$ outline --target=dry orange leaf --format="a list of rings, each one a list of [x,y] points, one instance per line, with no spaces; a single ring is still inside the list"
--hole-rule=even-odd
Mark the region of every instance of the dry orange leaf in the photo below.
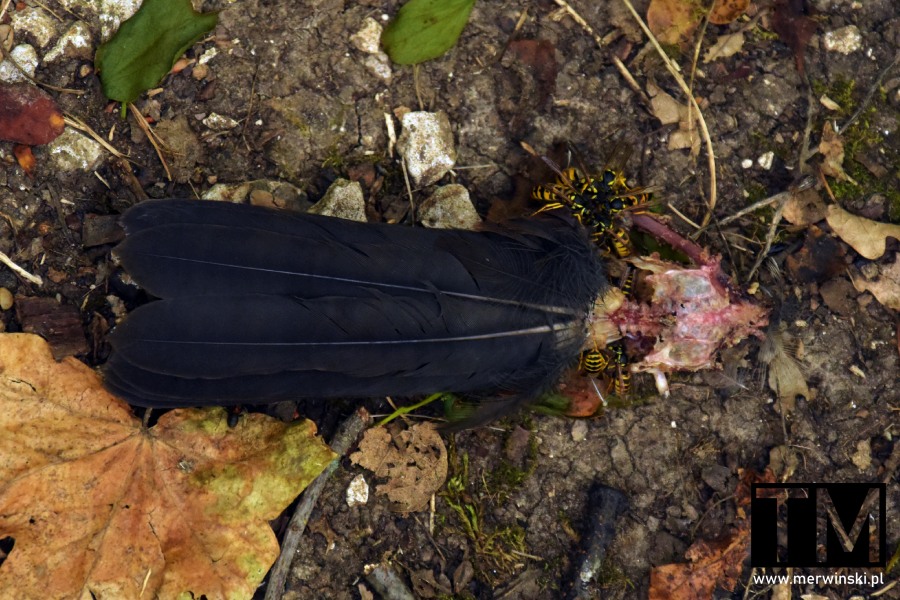
[[[861,255],[870,260],[877,259],[885,253],[887,236],[900,240],[900,225],[878,222],[852,214],[837,205],[829,205],[827,210],[826,219],[829,225],[838,236]]]
[[[19,165],[27,175],[31,176],[36,166],[36,160],[33,154],[30,146],[16,144],[13,149],[14,155]]]
[[[267,521],[273,518],[333,459],[333,453],[315,437],[315,426],[308,421],[288,425],[261,415],[247,415],[229,429],[224,409],[175,410],[163,415],[156,426],[144,429],[125,403],[105,391],[96,372],[71,357],[55,363],[44,340],[31,334],[1,334],[0,339],[0,538],[11,536],[16,543],[0,570],[0,588],[10,598],[174,598],[179,597],[250,598],[276,557],[279,546]]]
[[[725,25],[731,23],[743,14],[749,6],[750,0],[716,0],[710,12],[709,21],[714,24],[719,25]]]
[[[682,45],[686,43],[702,19],[704,9],[698,0],[651,0],[647,14],[647,24],[649,28],[661,43]]]

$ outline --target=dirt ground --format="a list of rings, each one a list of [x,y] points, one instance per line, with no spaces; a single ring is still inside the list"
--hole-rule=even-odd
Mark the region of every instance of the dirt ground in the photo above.
[[[544,153],[569,141],[588,164],[600,167],[622,138],[634,148],[627,166],[630,181],[662,189],[655,196],[696,223],[704,219],[709,193],[707,154],[668,149],[676,125],[663,125],[613,65],[613,55],[622,59],[643,91],[651,84],[679,99],[683,96],[619,0],[573,1],[573,5],[606,43],[603,47],[551,0],[478,2],[457,46],[442,58],[413,68],[384,65],[351,41],[369,17],[382,24],[401,4],[391,0],[276,2],[206,3],[202,9],[223,9],[214,35],[191,48],[190,57],[217,50],[203,71],[195,65],[166,79],[160,93],[137,103],[176,150],[171,183],[145,137],[133,123],[108,110],[96,76],[82,69],[92,61],[75,57],[39,67],[37,77],[54,85],[85,90],[85,95],[54,94],[63,109],[90,124],[135,160],[133,181],[108,154],[94,168],[63,172],[51,167],[46,149],[35,148],[38,166],[32,178],[15,166],[8,145],[0,146],[6,165],[0,177],[0,249],[46,281],[40,289],[1,269],[0,284],[23,296],[55,298],[78,309],[89,345],[80,357],[99,366],[109,352],[104,341],[122,297],[127,308],[136,302],[108,257],[112,239],[84,246],[85,223],[98,215],[116,215],[137,201],[136,186],[152,197],[195,197],[217,183],[277,179],[300,189],[299,206],[318,199],[335,176],[362,176],[371,219],[398,218],[408,202],[396,159],[388,156],[385,117],[399,107],[445,111],[452,124],[459,157],[452,179],[468,188],[482,216],[497,203],[514,208],[543,173],[519,144],[522,140]],[[463,492],[437,495],[433,513],[395,513],[383,496],[348,508],[345,489],[362,470],[346,461],[323,493],[293,567],[286,598],[369,598],[364,566],[389,561],[420,598],[562,598],[574,583],[594,510],[589,499],[596,484],[618,489],[628,498],[603,564],[585,597],[646,598],[651,567],[685,560],[685,551],[694,541],[722,536],[737,517],[733,495],[742,469],[761,470],[771,464],[792,482],[888,482],[887,553],[900,543],[895,440],[900,414],[897,314],[853,288],[845,268],[870,264],[839,241],[811,255],[846,248],[846,266],[811,278],[788,266],[799,255],[809,228],[781,223],[771,256],[759,274],[756,300],[765,303],[800,365],[811,392],[788,411],[770,389],[756,340],[733,353],[723,372],[673,375],[670,398],[657,397],[651,379],[637,375],[631,401],[591,420],[525,414],[451,439],[451,471]],[[744,45],[732,56],[701,64],[693,82],[714,144],[719,219],[761,199],[784,191],[799,177],[804,141],[816,149],[826,120],[843,125],[860,105],[864,114],[849,131],[845,169],[859,183],[833,186],[842,207],[877,220],[900,222],[900,66],[879,77],[900,50],[900,14],[895,0],[810,0],[816,30],[804,54],[811,91],[807,93],[791,49],[760,21],[749,27],[746,20],[706,29],[701,56],[721,34],[746,29]],[[726,257],[726,268],[743,280],[761,248],[774,212],[771,207],[699,236],[699,243]],[[516,39],[545,41],[559,70],[554,78],[505,48],[523,10],[528,14]],[[327,439],[353,405],[303,402],[299,409],[316,420]],[[815,592],[828,598],[873,597],[877,587],[793,585],[792,598]],[[766,586],[750,586],[751,569],[746,563],[733,592],[718,589],[715,598],[774,597]],[[858,48],[845,53],[829,44],[827,35],[852,24],[862,36]],[[453,505],[478,513],[476,536],[467,533]],[[203,120],[213,113],[237,120],[237,127],[213,130]],[[21,330],[13,310],[2,314],[6,331]],[[675,59],[689,73],[692,49]],[[898,242],[891,241],[881,264],[891,262]],[[692,227],[675,217],[673,226],[688,235]],[[837,111],[819,101],[823,95],[836,102]],[[900,586],[879,597],[900,598]],[[372,413],[390,410],[373,400]],[[753,15],[768,6],[754,0]]]

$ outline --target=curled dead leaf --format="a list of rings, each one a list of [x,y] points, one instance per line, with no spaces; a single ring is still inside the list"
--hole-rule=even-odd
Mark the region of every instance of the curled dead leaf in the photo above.
[[[745,40],[743,32],[736,32],[736,33],[719,36],[716,41],[706,52],[703,58],[703,63],[708,63],[714,60],[727,58],[739,52],[743,47]]]
[[[709,21],[714,24],[719,25],[725,25],[731,23],[742,15],[749,6],[750,0],[715,0],[709,15]]]
[[[0,569],[0,588],[10,598],[102,598],[251,597],[280,550],[267,520],[274,519],[335,456],[314,434],[316,428],[309,421],[288,425],[259,414],[246,415],[231,429],[224,409],[175,410],[164,414],[153,428],[144,428],[125,403],[106,391],[95,371],[71,357],[57,363],[42,338],[29,334],[1,334],[0,345],[0,537],[13,537],[16,543]]]
[[[840,238],[865,258],[872,260],[879,258],[886,252],[886,239],[890,237],[900,240],[900,225],[878,222],[852,214],[837,205],[829,205],[826,214],[826,219],[829,225]]]
[[[834,131],[830,121],[827,121],[824,126],[818,150],[823,157],[821,168],[823,173],[828,176],[836,178],[843,181],[854,181],[844,170],[842,166],[845,154],[842,137]]]
[[[900,310],[900,253],[890,265],[882,266],[878,279],[870,280],[857,273],[851,273],[852,282],[857,291],[872,293],[883,306],[896,310]]]

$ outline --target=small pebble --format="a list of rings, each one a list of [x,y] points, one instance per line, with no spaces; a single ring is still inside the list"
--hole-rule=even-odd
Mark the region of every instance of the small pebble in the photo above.
[[[457,157],[449,117],[443,112],[432,113],[421,111],[413,111],[402,115],[402,124],[403,130],[397,142],[397,150],[405,158],[409,174],[416,186],[426,186],[435,183],[451,169]]]
[[[351,507],[367,504],[369,492],[369,487],[363,475],[361,474],[355,477],[350,483],[347,489],[346,496],[348,506]]]
[[[13,295],[9,289],[4,287],[0,289],[0,310],[6,311],[10,309],[13,305],[14,299]]]
[[[338,178],[332,183],[321,200],[309,209],[310,213],[336,217],[361,222],[366,222],[365,203],[360,183]]]
[[[587,430],[588,430],[586,421],[582,420],[578,420],[573,423],[571,433],[573,441],[578,442],[583,441],[587,436]]]
[[[457,184],[450,184],[436,189],[434,193],[420,205],[418,212],[419,219],[424,226],[431,228],[474,229],[481,224],[481,219],[471,201],[468,191],[464,186]]]
[[[862,44],[862,36],[856,25],[849,25],[826,33],[823,37],[823,47],[828,51],[838,52],[844,54],[849,54],[860,49]]]

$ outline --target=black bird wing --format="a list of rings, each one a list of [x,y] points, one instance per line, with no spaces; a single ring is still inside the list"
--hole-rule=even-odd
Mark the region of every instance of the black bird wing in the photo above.
[[[439,391],[478,392],[497,388],[522,397],[549,383],[578,353],[584,341],[584,320],[605,279],[587,234],[571,219],[553,214],[485,231],[432,230],[366,223],[217,202],[169,200],[142,202],[122,217],[128,236],[115,253],[135,280],[160,299],[136,309],[110,336],[114,351],[105,370],[107,385],[137,405],[160,406],[269,402],[302,397],[409,395]]]

